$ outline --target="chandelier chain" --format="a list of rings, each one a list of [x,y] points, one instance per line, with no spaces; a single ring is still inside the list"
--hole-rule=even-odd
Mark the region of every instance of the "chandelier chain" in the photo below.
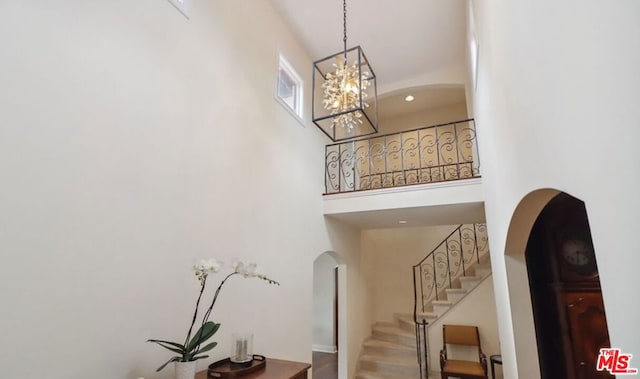
[[[347,49],[347,13],[346,0],[343,0],[343,33],[344,51],[348,50]]]

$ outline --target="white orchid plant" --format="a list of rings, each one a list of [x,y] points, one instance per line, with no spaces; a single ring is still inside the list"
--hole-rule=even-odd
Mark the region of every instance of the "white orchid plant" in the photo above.
[[[198,296],[192,321],[183,344],[164,340],[150,339],[146,342],[153,342],[177,354],[162,365],[155,371],[160,371],[167,365],[172,362],[185,362],[194,361],[208,357],[205,353],[215,348],[218,342],[205,343],[218,331],[220,324],[209,320],[211,313],[222,288],[228,279],[235,275],[240,275],[247,279],[253,277],[264,280],[271,284],[279,285],[279,283],[265,276],[259,267],[254,263],[246,264],[240,261],[235,261],[232,265],[232,272],[225,277],[220,283],[215,293],[212,301],[203,316],[200,327],[192,336],[192,332],[198,316],[199,307],[209,274],[215,273],[219,271],[224,264],[216,259],[203,260],[192,267],[201,285],[199,296]]]

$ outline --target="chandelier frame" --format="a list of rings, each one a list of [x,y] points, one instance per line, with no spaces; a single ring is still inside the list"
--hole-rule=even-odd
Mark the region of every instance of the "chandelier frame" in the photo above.
[[[333,142],[370,135],[378,132],[377,93],[376,77],[361,47],[357,46],[347,49],[346,0],[343,0],[343,51],[330,55],[313,63],[312,90],[312,120]]]

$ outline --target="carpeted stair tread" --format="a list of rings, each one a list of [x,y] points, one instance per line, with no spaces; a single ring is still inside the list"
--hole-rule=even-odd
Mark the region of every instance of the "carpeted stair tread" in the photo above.
[[[410,337],[415,338],[415,334],[399,327],[398,325],[390,323],[377,323],[373,328],[374,330],[389,334],[397,334],[395,335]]]
[[[356,379],[407,379],[405,375],[389,375],[381,372],[369,371],[365,370],[361,370],[356,373]]]
[[[406,367],[417,367],[417,357],[412,355],[408,357],[392,357],[384,355],[374,354],[364,354],[360,357],[362,361],[378,362],[390,365]]]
[[[364,347],[372,347],[392,349],[414,352],[417,350],[409,346],[381,340],[371,338],[364,341]]]

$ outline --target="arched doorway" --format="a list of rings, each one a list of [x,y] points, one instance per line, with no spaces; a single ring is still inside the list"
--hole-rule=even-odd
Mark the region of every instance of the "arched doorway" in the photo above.
[[[533,226],[525,252],[539,356],[541,377],[546,378],[612,378],[607,371],[596,371],[596,362],[600,348],[610,346],[606,319],[600,286],[597,264],[584,202],[565,193],[559,193],[545,206]]]
[[[517,360],[516,364],[519,377],[566,378],[599,378],[602,374],[596,371],[592,354],[597,354],[599,347],[608,343],[608,335],[594,253],[592,262],[585,255],[591,255],[592,246],[585,205],[580,200],[554,189],[539,189],[526,195],[517,206],[510,223],[505,246],[505,258],[514,345]],[[586,344],[591,346],[580,351],[575,350]],[[605,331],[593,333],[596,329]]]

